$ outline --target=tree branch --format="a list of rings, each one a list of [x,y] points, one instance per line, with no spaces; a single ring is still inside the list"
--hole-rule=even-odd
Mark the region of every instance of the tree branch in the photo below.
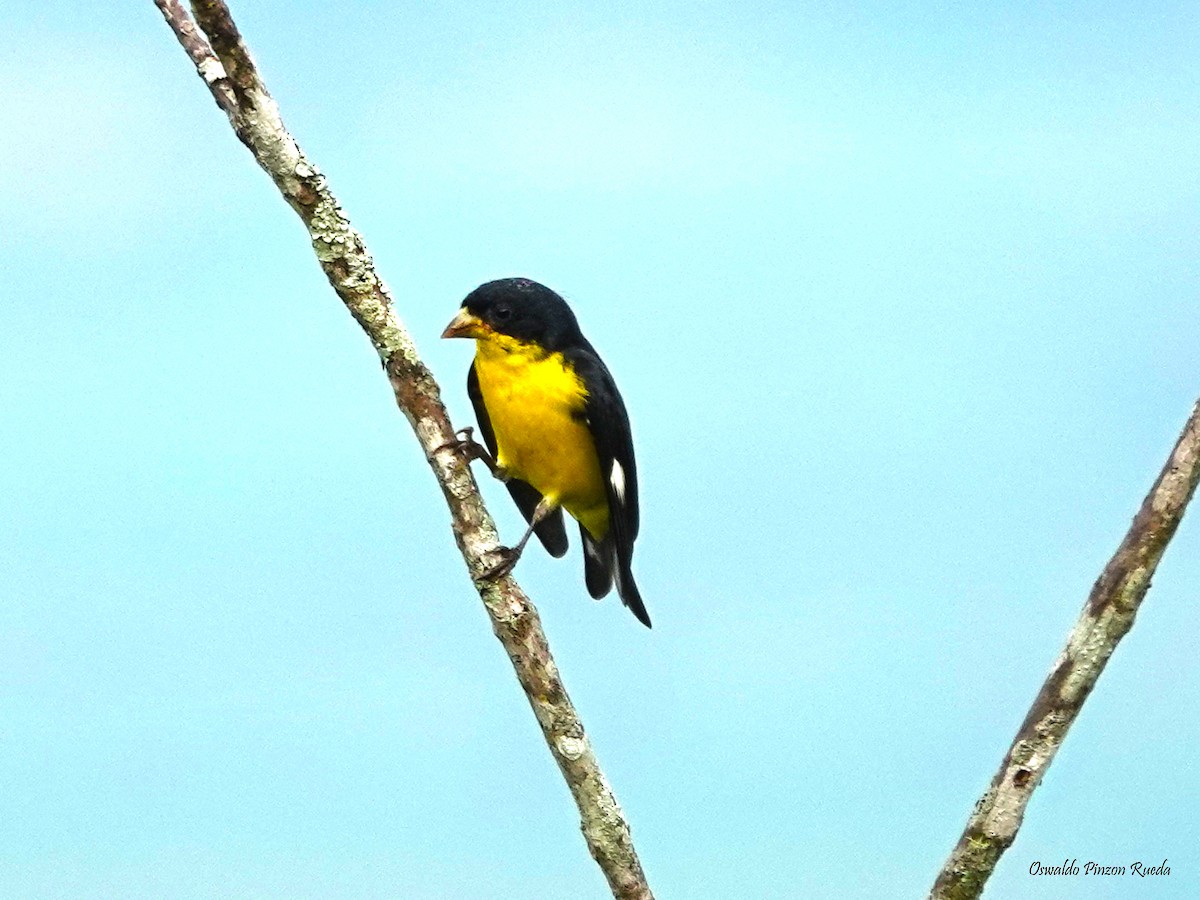
[[[398,404],[412,426],[450,508],[453,533],[497,636],[506,650],[551,751],[578,806],[583,834],[615,897],[624,900],[653,900],[631,839],[630,830],[592,750],[577,712],[568,697],[533,604],[510,576],[493,582],[481,579],[498,544],[496,529],[467,464],[449,447],[455,436],[436,383],[394,309],[390,292],[379,276],[361,235],[353,229],[321,173],[311,164],[287,131],[226,6],[219,0],[193,2],[194,22],[176,0],[154,0],[236,132],[307,227],[317,257],[333,288],[369,337],[383,361]]]
[[[1083,611],[986,793],[978,802],[959,841],[938,876],[930,896],[931,900],[966,900],[979,897],[1003,852],[1013,843],[1029,801],[1121,638],[1129,631],[1163,553],[1176,530],[1200,478],[1200,404],[1198,400],[1173,451],[1122,542],[1093,587]]]
[[[194,22],[178,0],[154,0],[157,6],[213,95],[219,107],[230,117],[231,123],[235,123],[237,103],[223,66],[214,54],[205,37],[199,33]]]

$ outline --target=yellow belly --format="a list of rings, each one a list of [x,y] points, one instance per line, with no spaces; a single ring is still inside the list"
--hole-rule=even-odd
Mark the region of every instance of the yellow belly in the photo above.
[[[477,340],[475,366],[481,391],[497,443],[497,462],[513,476],[529,483],[543,495],[562,506],[598,540],[608,531],[608,508],[603,479],[592,436],[580,417],[587,394],[583,384],[559,354],[546,354],[538,349],[512,342],[500,347],[488,340]]]

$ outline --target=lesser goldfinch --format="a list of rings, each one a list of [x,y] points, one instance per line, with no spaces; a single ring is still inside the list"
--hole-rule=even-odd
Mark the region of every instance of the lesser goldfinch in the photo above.
[[[628,413],[611,374],[583,333],[566,301],[551,289],[529,279],[511,278],[488,282],[470,293],[441,337],[474,338],[476,349],[467,387],[487,449],[465,443],[473,456],[482,457],[505,484],[530,526],[518,544],[506,551],[505,562],[488,574],[501,574],[510,570],[534,532],[551,555],[559,558],[568,550],[562,508],[578,520],[585,558],[585,580],[590,596],[600,599],[615,585],[624,604],[648,628],[651,623],[630,569],[639,523],[637,474]]]

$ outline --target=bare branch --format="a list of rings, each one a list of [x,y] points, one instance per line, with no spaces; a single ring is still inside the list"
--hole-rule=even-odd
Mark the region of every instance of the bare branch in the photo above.
[[[237,103],[223,66],[214,54],[207,40],[199,31],[188,13],[177,0],[155,0],[155,4],[160,10],[202,78],[208,86],[218,105],[233,121],[237,112]]]
[[[939,875],[930,896],[931,900],[966,900],[979,897],[1003,852],[1013,843],[1029,801],[1117,645],[1131,627],[1160,559],[1178,526],[1200,478],[1200,402],[1197,402],[1173,451],[1122,542],[1093,587],[1087,603],[990,786],[977,804],[959,841]]]
[[[307,227],[317,258],[335,291],[368,335],[383,361],[398,404],[412,426],[449,505],[455,538],[496,633],[508,654],[553,755],[579,808],[583,834],[615,897],[625,900],[651,900],[652,896],[631,839],[629,828],[587,739],[583,726],[568,696],[533,605],[511,576],[494,582],[480,579],[498,545],[496,529],[467,464],[448,446],[456,439],[437,386],[393,306],[390,292],[378,274],[361,235],[352,228],[323,176],[307,159],[287,130],[224,3],[217,0],[193,2],[194,18],[208,39],[206,44],[176,0],[155,0],[237,133]]]

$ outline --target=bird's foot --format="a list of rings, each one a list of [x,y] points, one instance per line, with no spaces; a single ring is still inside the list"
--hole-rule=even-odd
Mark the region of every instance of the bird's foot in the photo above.
[[[469,461],[474,458],[478,458],[480,454],[488,455],[487,450],[474,439],[474,427],[468,426],[455,432],[455,439],[442,444],[434,449],[435,453],[444,450],[450,450],[463,456]]]
[[[435,452],[447,449],[461,456],[468,465],[474,460],[482,460],[489,469],[493,476],[504,482],[508,479],[507,471],[498,464],[488,449],[474,439],[474,427],[468,426],[455,433],[455,440],[443,444],[435,448]]]
[[[479,577],[483,580],[497,580],[511,573],[522,553],[522,548],[512,548],[500,546],[492,553],[501,558],[499,562],[486,569]]]

